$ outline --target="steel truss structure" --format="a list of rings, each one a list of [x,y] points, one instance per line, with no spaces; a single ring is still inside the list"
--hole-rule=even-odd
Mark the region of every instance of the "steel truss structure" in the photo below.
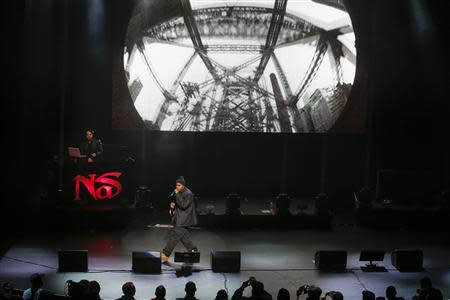
[[[305,132],[297,105],[315,77],[327,51],[331,52],[330,61],[337,87],[342,83],[342,72],[339,60],[343,55],[342,45],[336,40],[336,31],[327,32],[296,16],[286,13],[287,0],[275,0],[273,8],[233,6],[205,8],[193,11],[189,0],[180,0],[183,15],[147,29],[136,45],[149,73],[164,96],[154,125],[160,129],[169,114],[169,107],[173,104],[179,106],[169,129],[176,131],[202,131]],[[159,42],[184,47],[189,47],[195,50],[183,67],[169,88],[164,87],[150,64],[145,49],[146,43]],[[315,44],[316,49],[305,73],[301,74],[302,78],[301,82],[294,92],[274,51],[275,49],[297,43]],[[226,67],[213,59],[209,53],[246,53],[254,56],[238,66]],[[184,77],[196,58],[200,58],[208,71],[210,78],[200,83],[185,82]],[[270,90],[263,75],[271,59],[277,73],[270,74]],[[251,68],[253,76],[243,77],[237,72]],[[216,38],[238,41],[233,43],[213,43]]]

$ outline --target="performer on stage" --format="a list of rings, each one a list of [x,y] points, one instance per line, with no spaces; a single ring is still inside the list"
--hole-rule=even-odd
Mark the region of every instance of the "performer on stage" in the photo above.
[[[175,202],[170,203],[170,208],[173,213],[172,222],[174,226],[169,233],[167,244],[161,252],[161,259],[163,263],[167,263],[170,255],[179,241],[181,241],[188,251],[197,252],[197,248],[193,243],[190,238],[188,227],[197,224],[197,219],[196,210],[193,193],[186,187],[186,183],[184,177],[180,176],[176,181],[175,189],[174,193],[175,197]]]
[[[102,142],[98,139],[94,138],[94,132],[92,129],[88,129],[85,133],[85,138],[80,144],[80,151],[81,155],[86,155],[87,159],[87,163],[91,164],[95,162],[103,152],[103,147]]]

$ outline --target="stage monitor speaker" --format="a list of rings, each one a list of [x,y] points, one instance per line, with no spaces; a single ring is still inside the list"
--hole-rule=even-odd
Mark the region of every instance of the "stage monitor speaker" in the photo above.
[[[198,252],[175,252],[174,258],[174,262],[180,262],[189,264],[198,263],[200,262],[200,253]]]
[[[317,251],[315,254],[315,265],[319,270],[328,271],[343,271],[346,269],[347,261],[347,251]]]
[[[147,251],[145,252],[132,252],[132,270],[134,273],[149,274],[161,274],[161,261],[160,252],[153,252]]]
[[[235,273],[240,272],[241,262],[241,253],[238,251],[217,251],[211,250],[211,265],[213,272],[220,273]]]
[[[88,272],[88,250],[59,250],[58,253],[58,272]]]
[[[391,263],[397,270],[402,271],[410,272],[417,271],[423,271],[423,250],[394,250],[391,255]]]

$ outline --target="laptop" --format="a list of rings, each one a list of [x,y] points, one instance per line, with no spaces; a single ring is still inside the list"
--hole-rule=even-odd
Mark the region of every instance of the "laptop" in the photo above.
[[[81,155],[80,150],[79,148],[75,147],[68,147],[68,152],[70,157],[73,158],[84,158],[87,156],[85,155]]]

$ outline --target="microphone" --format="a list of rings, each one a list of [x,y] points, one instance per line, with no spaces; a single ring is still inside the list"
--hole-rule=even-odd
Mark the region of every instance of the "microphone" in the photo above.
[[[171,197],[175,195],[175,191],[174,191],[168,196]]]

